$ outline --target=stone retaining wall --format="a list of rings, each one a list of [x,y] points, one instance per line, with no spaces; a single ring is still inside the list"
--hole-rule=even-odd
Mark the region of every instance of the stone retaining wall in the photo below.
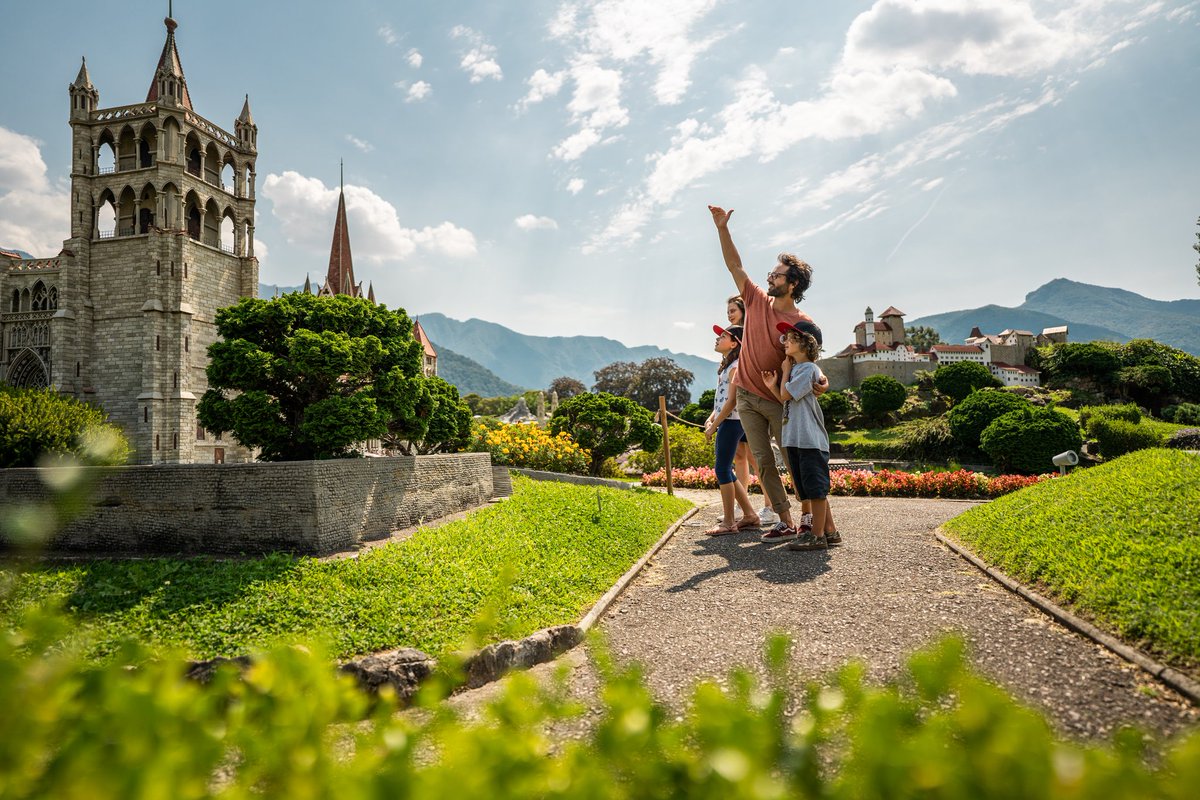
[[[279,550],[316,555],[355,549],[361,542],[388,536],[393,531],[487,503],[493,495],[490,456],[484,452],[449,455],[216,465],[194,464],[87,468],[84,473],[96,484],[91,508],[50,541],[50,552],[221,554],[255,554]],[[49,497],[39,469],[0,469],[0,509]]]

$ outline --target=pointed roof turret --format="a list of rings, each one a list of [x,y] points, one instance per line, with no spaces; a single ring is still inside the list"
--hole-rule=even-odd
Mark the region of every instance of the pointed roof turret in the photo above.
[[[86,65],[86,58],[84,57],[77,77],[71,86],[74,88],[94,90]]]
[[[303,293],[307,295],[312,295],[311,283],[309,275],[306,272],[306,278],[303,290]]]
[[[339,200],[325,286],[331,294],[345,294],[357,297],[353,268],[351,248],[347,222],[344,189],[339,194]]]
[[[237,120],[238,122],[253,125],[254,123],[250,109],[248,98],[248,94],[246,94],[243,108]]]
[[[376,303],[375,295],[373,289],[373,281],[369,283],[367,298],[372,304]]]
[[[157,102],[160,97],[160,84],[162,78],[174,79],[178,84],[173,96],[182,107],[190,111],[194,111],[190,98],[180,60],[174,33],[178,24],[174,19],[169,16],[163,20],[167,30],[167,36],[162,53],[145,102]]]

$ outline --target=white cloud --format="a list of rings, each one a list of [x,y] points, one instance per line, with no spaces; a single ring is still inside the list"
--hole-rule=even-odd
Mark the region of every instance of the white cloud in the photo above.
[[[350,134],[346,134],[345,139],[363,153],[370,153],[376,148],[369,142],[358,138]]]
[[[382,40],[389,46],[395,46],[399,40],[391,26],[387,24],[385,24],[378,28],[377,33]]]
[[[920,187],[922,191],[930,191],[940,186],[944,182],[944,178],[938,177],[940,178],[933,179],[923,183]]]
[[[406,102],[415,102],[423,100],[432,93],[432,88],[430,84],[424,81],[418,81],[408,88]]]
[[[457,258],[472,256],[477,253],[476,240],[471,232],[448,222],[420,229],[407,228],[401,224],[395,206],[365,187],[348,185],[344,188],[353,252],[356,257],[375,263],[401,261],[422,250]],[[309,178],[292,171],[280,173],[268,175],[262,185],[262,196],[272,202],[272,210],[288,242],[318,253],[327,246],[332,233],[339,191],[315,178]]]
[[[718,0],[658,0],[650,4],[642,0],[587,0],[582,3],[564,3],[550,28],[552,37],[571,40],[584,54],[622,64],[644,60],[659,70],[654,85],[655,98],[662,104],[675,104],[681,102],[691,83],[690,73],[696,58],[719,40],[720,34],[693,40],[692,31],[717,6]]]
[[[410,67],[417,69],[421,67],[423,62],[423,55],[416,49],[414,48],[409,50],[406,56],[406,60]]]
[[[565,161],[571,161],[577,159],[592,146],[601,140],[600,134],[596,131],[589,128],[572,135],[556,146],[552,152],[555,157]]]
[[[18,248],[38,257],[49,257],[58,253],[69,234],[70,193],[65,180],[52,185],[47,176],[47,168],[40,151],[40,142],[0,126],[0,246]]]
[[[695,322],[685,321],[673,321],[673,327],[680,330],[689,331],[695,328],[696,326]]]
[[[567,184],[567,189],[572,195],[577,194],[586,186],[586,180],[579,178],[571,178]]]
[[[621,90],[622,76],[619,71],[601,67],[594,57],[585,56],[575,59],[568,71],[575,85],[572,98],[567,105],[573,123],[580,126],[580,130],[563,140],[552,152],[558,158],[569,161],[579,158],[584,152],[602,140],[606,128],[626,126],[629,121],[628,111],[621,105]]]
[[[542,102],[546,98],[554,96],[560,91],[566,76],[565,71],[560,71],[550,74],[543,69],[539,69],[527,79],[526,84],[530,87],[527,93],[518,103],[518,108],[523,110],[530,105]]]
[[[501,80],[503,76],[502,69],[495,59],[497,52],[496,48],[485,41],[481,34],[468,27],[459,25],[451,30],[451,37],[464,40],[468,43],[469,49],[464,55],[460,63],[460,67],[469,74],[471,83],[479,83],[486,79]]]
[[[528,231],[541,229],[554,230],[558,228],[557,222],[552,218],[530,214],[526,214],[515,219],[516,226],[522,230]]]

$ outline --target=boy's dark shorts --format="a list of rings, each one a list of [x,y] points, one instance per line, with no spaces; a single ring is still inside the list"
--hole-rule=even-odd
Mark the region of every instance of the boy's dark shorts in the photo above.
[[[815,448],[786,448],[794,486],[801,500],[821,500],[827,498],[830,488],[829,453]]]

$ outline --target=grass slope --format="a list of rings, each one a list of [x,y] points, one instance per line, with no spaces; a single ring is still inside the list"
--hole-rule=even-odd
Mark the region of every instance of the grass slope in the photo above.
[[[1158,449],[1134,452],[1100,466],[1031,487],[970,510],[945,524],[944,529],[992,564],[1017,579],[1035,586],[1120,635],[1193,672],[1200,666],[1200,458],[1178,451]]]
[[[253,560],[156,559],[43,566],[17,576],[15,591],[6,601],[0,592],[0,620],[48,597],[61,597],[77,627],[70,635],[98,659],[113,653],[123,638],[134,638],[156,647],[182,648],[193,659],[233,655],[281,641],[327,638],[339,658],[401,646],[414,646],[438,657],[463,646],[480,617],[493,617],[491,640],[523,636],[544,627],[575,622],[691,504],[665,494],[538,482],[514,475],[514,496],[504,503],[479,510],[463,520],[420,531],[406,541],[364,552],[356,559],[326,561],[278,555]]]

